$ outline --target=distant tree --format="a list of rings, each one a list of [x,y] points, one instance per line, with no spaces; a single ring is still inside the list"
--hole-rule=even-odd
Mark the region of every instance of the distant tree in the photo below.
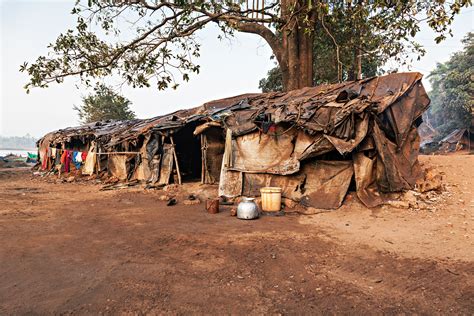
[[[472,117],[471,111],[474,106],[474,33],[469,32],[463,40],[464,47],[462,51],[454,53],[446,63],[438,63],[435,69],[428,76],[433,89],[429,93],[431,101],[431,106],[428,115],[430,122],[439,132],[441,137],[445,136],[449,133],[458,128],[466,128],[470,126]]]
[[[33,137],[29,134],[26,134],[26,135],[22,137],[16,136],[10,136],[12,137],[4,136],[0,136],[0,148],[3,149],[31,149],[36,147],[36,143],[35,145],[37,139]]]
[[[94,89],[94,93],[92,93],[82,99],[83,104],[79,106],[74,105],[74,108],[78,113],[81,123],[88,123],[110,119],[119,120],[126,120],[133,119],[136,117],[134,112],[128,107],[132,104],[129,100],[115,92],[110,88],[104,85],[99,85]]]

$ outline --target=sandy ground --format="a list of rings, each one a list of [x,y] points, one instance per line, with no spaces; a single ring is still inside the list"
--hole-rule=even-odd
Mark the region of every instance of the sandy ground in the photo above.
[[[186,314],[191,313],[230,314],[278,314],[367,313],[472,314],[474,307],[474,156],[421,156],[424,165],[433,165],[446,174],[447,194],[429,210],[416,211],[385,206],[371,210],[364,208],[354,198],[337,211],[307,216],[294,214],[281,217],[266,217],[253,221],[242,221],[230,216],[228,208],[216,215],[206,214],[203,204],[188,206],[180,204],[168,207],[159,198],[160,192],[135,189],[115,191],[99,191],[100,186],[89,183],[49,183],[44,178],[34,177],[25,169],[0,169],[0,314],[98,314]]]

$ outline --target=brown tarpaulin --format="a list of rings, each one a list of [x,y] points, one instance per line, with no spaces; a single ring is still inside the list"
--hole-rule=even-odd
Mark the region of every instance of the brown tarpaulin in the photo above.
[[[127,155],[121,154],[111,154],[108,158],[108,171],[111,175],[116,177],[121,180],[126,180],[128,175],[126,162],[127,160]]]
[[[264,94],[248,98],[229,115],[224,116],[225,126],[232,130],[231,164],[223,169],[222,181],[235,181],[238,174],[239,186],[222,183],[220,193],[226,195],[228,189],[232,196],[243,195],[258,195],[259,187],[271,185],[282,187],[284,196],[299,201],[304,205],[322,208],[338,208],[341,204],[354,176],[357,194],[361,201],[370,208],[384,202],[380,193],[399,191],[412,188],[421,171],[417,160],[419,139],[416,129],[417,120],[429,105],[429,100],[421,82],[421,75],[417,73],[404,73],[372,78],[349,83],[303,89],[286,93]],[[263,132],[256,119],[267,118],[277,126],[276,131]]]
[[[298,171],[300,167],[298,159],[293,155],[296,132],[288,133],[276,137],[269,134],[265,134],[258,132],[243,135],[232,140],[232,162],[228,169],[239,171],[244,171],[248,173],[269,173],[285,175],[294,173]]]
[[[203,167],[202,172],[202,182],[208,184],[213,184],[218,183],[222,164],[222,161],[225,145],[223,141],[222,129],[215,127],[210,127],[205,130],[201,135],[202,164]]]
[[[353,170],[352,161],[332,161],[316,160],[304,165],[302,172],[306,175],[306,182],[304,186],[305,192],[301,199],[301,203],[306,206],[310,206],[325,209],[334,209],[340,207],[347,192],[354,172]]]

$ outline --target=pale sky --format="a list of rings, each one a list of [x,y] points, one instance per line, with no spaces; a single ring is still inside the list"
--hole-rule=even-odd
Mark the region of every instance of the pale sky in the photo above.
[[[76,89],[77,79],[72,78],[61,84],[53,84],[47,89],[34,89],[27,95],[23,87],[27,80],[26,74],[18,72],[20,64],[26,61],[33,62],[38,56],[46,53],[48,44],[54,41],[60,33],[74,26],[76,18],[69,14],[75,1],[7,0],[0,0],[0,136],[22,136],[28,133],[34,136],[39,137],[50,131],[79,124],[77,114],[72,108],[74,104],[80,105],[81,97],[89,91]],[[132,109],[139,118],[146,118],[170,112],[179,109],[193,107],[211,100],[251,92],[259,92],[258,82],[275,64],[269,59],[271,51],[264,41],[257,36],[239,33],[231,42],[217,40],[218,31],[214,28],[208,28],[198,33],[202,44],[200,60],[201,70],[199,75],[193,75],[189,82],[181,84],[177,90],[158,91],[156,88],[136,89],[125,87],[121,91],[123,95],[132,101]],[[419,61],[415,62],[411,65],[413,71],[418,71],[426,75],[433,69],[437,62],[445,62],[452,53],[462,48],[461,41],[465,34],[474,29],[474,9],[470,7],[462,11],[455,21],[453,27],[454,36],[436,46],[433,40],[434,34],[424,25],[416,39],[426,47],[428,53]],[[392,63],[388,66],[393,68],[398,66]],[[428,86],[427,80],[423,83]]]

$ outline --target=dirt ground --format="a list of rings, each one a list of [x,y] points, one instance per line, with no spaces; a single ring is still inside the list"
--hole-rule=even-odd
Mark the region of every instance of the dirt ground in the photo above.
[[[474,307],[474,155],[453,156],[421,156],[424,165],[433,165],[446,174],[447,193],[429,209],[415,210],[385,206],[371,210],[364,207],[353,198],[337,211],[308,215],[289,214],[282,217],[265,217],[252,221],[242,221],[230,216],[228,207],[216,215],[206,214],[203,204],[186,206],[181,203],[168,207],[159,198],[160,192],[137,189],[98,191],[102,186],[92,183],[55,183],[34,175],[27,169],[0,169],[0,314],[146,314],[327,314],[344,313],[393,314],[397,313],[440,314],[472,314]]]

